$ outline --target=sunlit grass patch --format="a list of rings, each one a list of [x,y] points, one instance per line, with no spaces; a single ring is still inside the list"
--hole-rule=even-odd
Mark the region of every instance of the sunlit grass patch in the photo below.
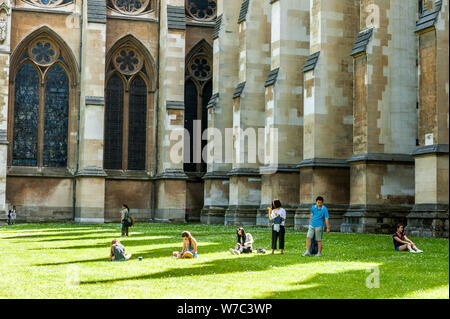
[[[449,298],[449,243],[447,239],[413,238],[418,247],[424,250],[423,254],[400,253],[394,251],[391,237],[386,235],[352,234],[332,233],[324,237],[323,257],[300,257],[304,250],[306,233],[287,229],[285,255],[258,254],[237,256],[230,255],[228,249],[234,246],[236,238],[235,228],[216,225],[211,226],[195,224],[178,225],[168,224],[138,224],[130,229],[130,238],[121,238],[119,224],[91,225],[63,224],[21,224],[0,227],[0,252],[2,259],[0,270],[0,298],[226,298],[346,298]],[[181,249],[182,241],[181,234],[182,230],[189,230],[197,240],[199,257],[191,260],[172,259],[172,252]],[[128,262],[112,262],[108,260],[110,242],[118,237],[133,256]],[[264,248],[270,253],[271,233],[268,228],[245,227],[255,238],[254,248]],[[371,286],[370,275],[377,273],[378,287]]]

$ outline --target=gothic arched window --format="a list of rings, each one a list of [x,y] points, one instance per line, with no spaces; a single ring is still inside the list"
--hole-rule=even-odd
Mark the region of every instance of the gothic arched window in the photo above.
[[[201,130],[202,134],[208,128],[207,119],[207,106],[212,94],[212,76],[213,72],[212,65],[212,49],[210,44],[203,39],[192,49],[186,58],[185,93],[185,128],[189,133],[191,139],[185,138],[186,142],[190,141],[190,151],[185,154],[190,154],[190,158],[185,158],[184,170],[187,172],[206,172],[206,164],[202,158],[202,163],[193,163],[194,155],[194,142],[193,138],[194,128],[194,120],[201,120]],[[202,140],[201,150],[206,145],[207,141]]]
[[[69,118],[72,95],[71,84],[77,84],[72,73],[76,68],[75,63],[67,52],[67,48],[61,48],[59,41],[55,41],[48,33],[38,31],[38,36],[30,36],[31,40],[25,39],[14,52],[11,65],[11,76],[14,95],[11,106],[11,113],[12,117],[10,139],[11,140],[9,165],[16,166],[58,167],[63,168],[67,167],[68,159]],[[71,61],[70,65],[65,61]]]
[[[206,21],[210,21],[216,18],[217,10],[217,0],[185,0],[185,6],[187,14],[189,17],[195,20]]]
[[[150,132],[147,132],[148,110],[152,101],[152,66],[145,50],[137,46],[136,41],[128,41],[124,40],[113,48],[107,58],[107,73],[105,99],[105,133],[104,156],[104,169],[133,170],[147,170],[147,141]]]

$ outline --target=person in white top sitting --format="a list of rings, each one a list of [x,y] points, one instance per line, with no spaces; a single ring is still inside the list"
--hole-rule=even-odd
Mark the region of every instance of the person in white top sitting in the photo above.
[[[279,238],[279,247],[282,255],[284,252],[285,230],[286,211],[282,207],[280,200],[276,199],[272,202],[272,209],[269,208],[269,219],[272,223],[272,255],[277,248],[277,242]]]
[[[242,253],[252,253],[253,249],[252,245],[254,241],[252,235],[249,233],[245,233],[244,229],[241,227],[237,229],[237,243],[234,249],[231,248],[230,251],[233,255],[239,255]]]

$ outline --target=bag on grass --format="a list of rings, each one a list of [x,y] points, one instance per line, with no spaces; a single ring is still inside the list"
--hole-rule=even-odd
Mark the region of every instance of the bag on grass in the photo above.
[[[315,239],[315,235],[312,239],[311,237],[311,243],[310,254],[314,254],[314,255],[318,253],[318,244],[316,240]],[[322,229],[322,236],[323,234],[323,227]]]

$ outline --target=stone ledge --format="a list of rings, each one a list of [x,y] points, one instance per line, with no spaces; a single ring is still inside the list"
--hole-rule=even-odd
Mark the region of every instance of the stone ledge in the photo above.
[[[341,168],[350,168],[350,166],[347,162],[347,160],[336,159],[322,158],[311,158],[313,159],[309,159],[303,160],[299,165],[295,166],[298,168],[309,167],[322,167]]]
[[[180,170],[176,169],[178,170],[167,170],[164,172],[158,174],[153,178],[156,180],[166,179],[179,180],[186,180],[189,178],[188,177],[184,172],[183,170]]]
[[[226,174],[229,172],[225,171],[219,171],[217,172],[208,172],[202,177],[204,180],[207,179],[224,179],[229,180],[230,177]]]
[[[413,153],[411,155],[413,156],[429,154],[448,154],[449,152],[449,145],[447,144],[432,144],[434,145],[423,146],[417,147]]]
[[[38,177],[59,178],[73,178],[74,176],[73,172],[66,168],[33,167],[32,167],[11,166],[7,168],[7,176],[16,177]]]
[[[46,9],[41,7],[31,8],[26,8],[16,7],[11,9],[13,10],[12,11],[32,12],[37,13],[47,13],[54,14],[67,15],[71,15],[75,13],[74,11],[66,11],[60,10]]]
[[[107,176],[106,179],[129,180],[152,180],[153,178],[150,172],[144,170],[144,171],[139,170],[139,171],[134,170],[130,170],[126,171],[121,170],[105,169],[105,172]]]
[[[407,154],[384,153],[367,153],[363,154],[354,154],[351,158],[347,160],[347,163],[362,162],[397,162],[414,164],[414,159],[411,155]]]
[[[166,109],[170,109],[183,110],[185,109],[185,105],[184,101],[166,101]]]
[[[262,166],[259,168],[260,174],[264,174],[281,173],[299,173],[299,170],[296,164],[277,164],[274,166],[266,165]]]
[[[260,174],[259,169],[245,168],[236,168],[238,169],[233,169],[228,173],[226,174],[229,176],[258,176],[259,178]]]
[[[136,21],[141,22],[150,22],[157,23],[158,21],[158,20],[154,18],[150,18],[133,16],[123,16],[111,15],[107,15],[107,19],[126,20]]]
[[[103,169],[99,167],[84,167],[76,172],[75,175],[77,177],[106,177],[107,175]]]
[[[95,105],[104,106],[105,104],[105,102],[104,97],[100,96],[86,96],[85,99],[85,104],[88,105]]]

